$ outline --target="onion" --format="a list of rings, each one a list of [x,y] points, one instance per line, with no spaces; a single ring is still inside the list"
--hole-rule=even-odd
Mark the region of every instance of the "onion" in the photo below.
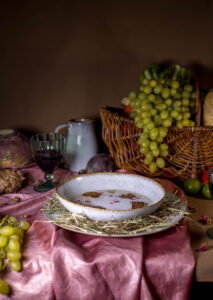
[[[100,153],[91,158],[88,162],[86,168],[86,172],[88,173],[107,172],[112,172],[116,171],[117,167],[115,162],[111,155],[106,153]]]

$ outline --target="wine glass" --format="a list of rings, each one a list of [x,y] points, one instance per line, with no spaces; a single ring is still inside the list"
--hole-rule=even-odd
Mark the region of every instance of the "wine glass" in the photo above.
[[[53,182],[54,178],[53,172],[60,162],[65,148],[65,138],[62,134],[50,132],[48,133],[37,133],[31,137],[30,142],[32,153],[34,158],[41,170],[45,173],[44,177],[46,181],[43,183],[34,186],[34,190],[38,192],[45,192],[56,187],[56,183]]]
[[[208,174],[208,180],[210,192],[213,197],[213,167],[209,169]],[[210,228],[206,231],[207,235],[210,239],[213,239],[213,227]]]

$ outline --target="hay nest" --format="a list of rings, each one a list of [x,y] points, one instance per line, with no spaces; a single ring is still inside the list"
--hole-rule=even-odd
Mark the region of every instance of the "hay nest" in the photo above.
[[[175,225],[179,223],[179,222],[188,212],[185,211],[184,206],[180,199],[175,194],[167,193],[165,198],[162,204],[158,210],[152,214],[142,217],[140,216],[133,219],[128,219],[121,221],[110,221],[106,222],[96,221],[89,219],[85,216],[81,214],[77,215],[70,212],[65,208],[63,207],[55,194],[53,194],[45,204],[42,210],[44,214],[49,220],[51,222],[61,227],[69,230],[87,234],[107,236],[133,236],[152,233],[160,231]]]

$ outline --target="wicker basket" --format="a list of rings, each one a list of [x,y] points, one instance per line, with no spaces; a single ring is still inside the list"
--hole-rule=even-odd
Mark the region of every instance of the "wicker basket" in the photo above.
[[[122,114],[123,109],[121,109],[106,107],[100,109],[100,113],[102,122],[102,137],[111,154],[115,160],[118,167],[133,170],[149,177],[160,177],[176,179],[177,181],[182,182],[191,178],[200,178],[208,166],[213,165],[213,127],[206,127],[200,126],[201,118],[201,110],[200,95],[198,90],[198,94],[196,106],[196,127],[188,127],[180,129],[176,127],[169,128],[167,136],[165,140],[169,147],[169,155],[166,159],[166,166],[164,169],[160,169],[155,173],[153,175],[143,161],[144,155],[139,152],[140,147],[137,142],[142,130],[136,127],[135,122]]]

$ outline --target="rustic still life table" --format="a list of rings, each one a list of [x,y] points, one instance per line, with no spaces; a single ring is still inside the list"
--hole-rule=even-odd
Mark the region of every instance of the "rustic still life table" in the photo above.
[[[54,189],[48,192],[41,194],[34,191],[33,187],[39,180],[43,180],[43,173],[35,163],[22,169],[28,180],[27,184],[17,193],[5,194],[0,197],[1,205],[0,211],[1,215],[12,215],[18,217],[24,217],[32,223],[28,233],[24,251],[23,272],[15,272],[9,269],[4,275],[4,280],[13,288],[9,299],[88,299],[122,299],[126,300],[147,299],[188,299],[194,272],[195,260],[191,249],[189,235],[186,222],[183,218],[179,224],[161,232],[150,235],[145,235],[134,237],[109,237],[95,236],[70,231],[57,226],[51,222],[44,216],[42,208],[55,191]],[[178,190],[179,197],[185,203],[186,197],[183,191],[170,181],[161,179],[160,182],[168,192],[174,193]],[[75,173],[59,168],[55,172],[55,179],[60,182],[75,175]],[[0,299],[7,299],[7,296],[1,296]],[[16,202],[17,196],[21,201]]]

